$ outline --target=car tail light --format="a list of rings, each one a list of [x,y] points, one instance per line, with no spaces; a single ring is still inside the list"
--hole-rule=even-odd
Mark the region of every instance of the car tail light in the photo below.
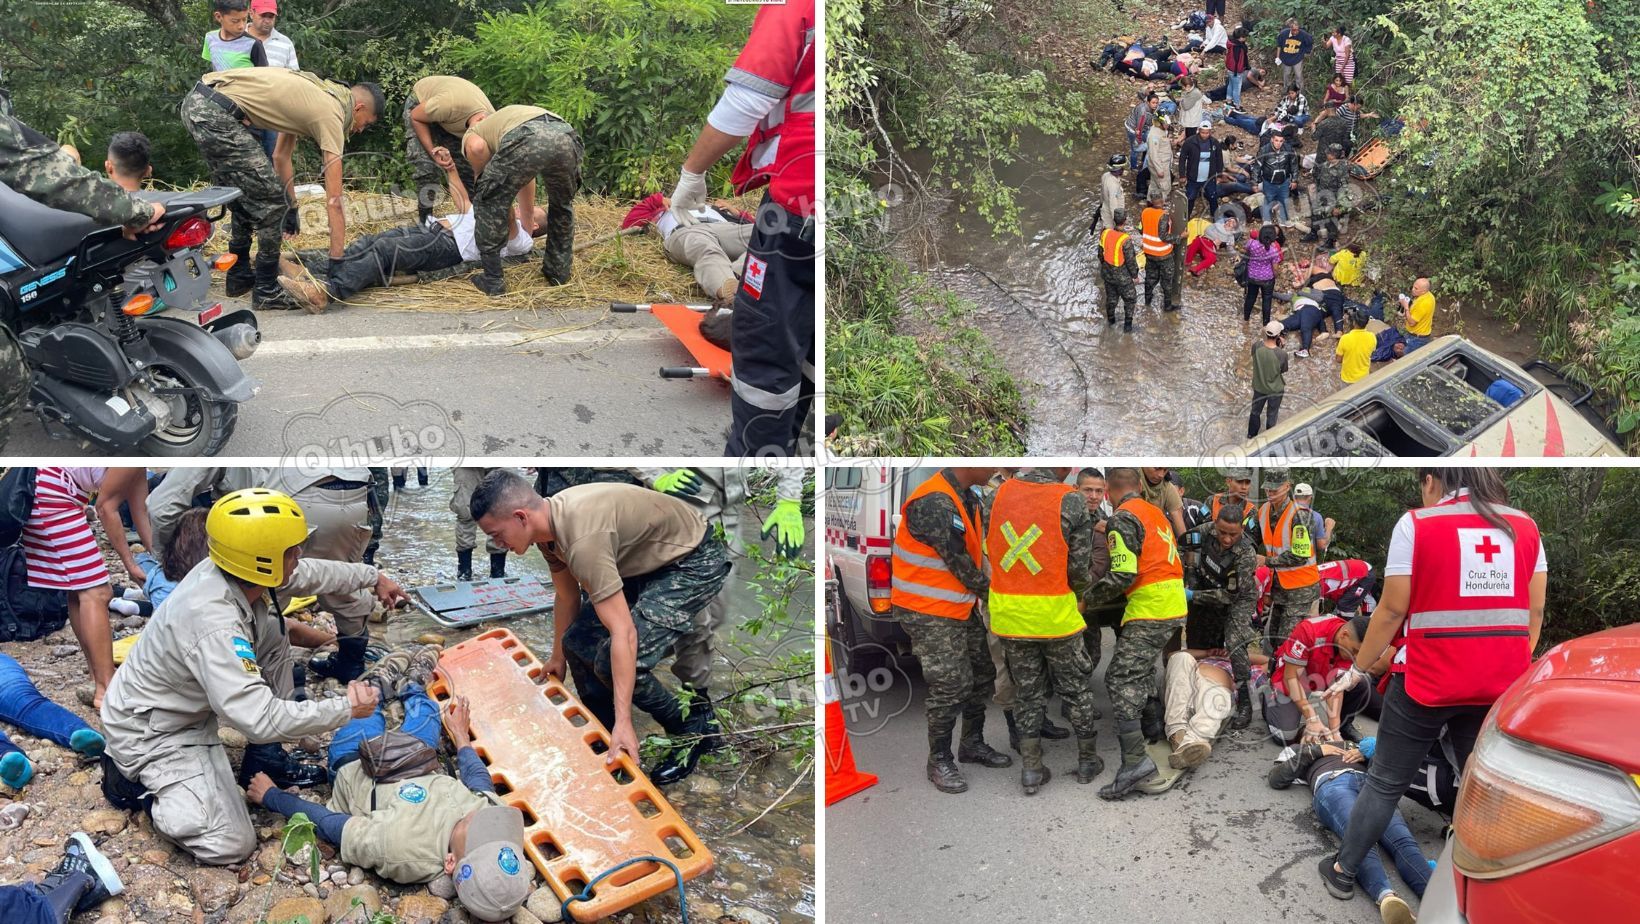
[[[163,246],[168,250],[177,250],[201,246],[211,237],[212,224],[202,217],[195,216],[186,220],[172,231],[165,241]]]
[[[866,586],[869,605],[873,613],[887,613],[891,608],[890,596],[891,594],[892,570],[889,555],[876,554],[866,557]]]
[[[1464,777],[1454,815],[1454,864],[1464,875],[1479,879],[1497,878],[1525,871],[1597,845],[1640,827],[1640,787],[1632,777],[1611,766],[1543,748],[1518,740],[1489,725],[1478,740],[1470,768]]]

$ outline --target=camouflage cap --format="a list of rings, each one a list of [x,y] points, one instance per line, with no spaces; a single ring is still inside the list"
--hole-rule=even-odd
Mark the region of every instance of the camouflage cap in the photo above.
[[[1270,468],[1265,470],[1262,483],[1264,489],[1274,489],[1282,487],[1290,481],[1287,468]]]
[[[1250,469],[1245,467],[1229,467],[1222,470],[1224,477],[1230,480],[1241,481],[1251,481],[1252,477],[1252,473]]]

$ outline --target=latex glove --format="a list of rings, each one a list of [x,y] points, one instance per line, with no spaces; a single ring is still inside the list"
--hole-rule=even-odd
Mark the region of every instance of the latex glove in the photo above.
[[[772,532],[775,537],[775,550],[778,555],[788,558],[795,558],[800,555],[805,538],[805,533],[800,504],[797,500],[781,500],[776,503],[773,511],[765,521],[762,527],[761,537],[767,540]]]
[[[1326,690],[1325,695],[1332,695],[1344,692],[1356,686],[1359,682],[1367,677],[1366,673],[1360,670],[1352,664],[1344,673],[1340,674]]]
[[[681,227],[695,224],[698,220],[689,212],[706,206],[707,196],[705,175],[684,169],[680,174],[680,178],[671,196],[671,211]]]
[[[700,487],[700,480],[692,470],[687,468],[681,468],[657,477],[653,484],[654,489],[663,493],[678,496],[693,496],[699,493]]]
[[[1191,602],[1194,597],[1194,590],[1187,588],[1185,590],[1185,595],[1187,603]]]

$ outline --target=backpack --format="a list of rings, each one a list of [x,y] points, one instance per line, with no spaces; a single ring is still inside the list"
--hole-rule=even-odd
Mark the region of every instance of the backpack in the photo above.
[[[1249,258],[1244,255],[1233,266],[1232,271],[1234,279],[1239,285],[1246,286],[1248,282]]]
[[[23,530],[32,514],[34,501],[37,468],[29,467],[8,467],[0,470],[0,548],[15,545],[20,541]]]
[[[65,591],[29,587],[27,565],[20,543],[0,549],[0,641],[32,641],[57,631],[66,624],[68,617],[67,595]]]

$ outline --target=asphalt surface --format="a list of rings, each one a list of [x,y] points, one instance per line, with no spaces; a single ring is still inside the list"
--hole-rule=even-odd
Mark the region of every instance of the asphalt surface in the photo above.
[[[728,383],[714,380],[662,380],[659,367],[694,365],[686,350],[649,315],[611,315],[605,305],[583,310],[465,312],[399,311],[354,306],[317,315],[285,311],[261,312],[262,347],[243,366],[261,388],[256,397],[241,407],[238,426],[223,456],[285,456],[322,450],[329,456],[357,457],[376,443],[420,444],[432,456],[495,455],[654,456],[721,455],[730,415]],[[23,456],[88,452],[77,438],[55,439],[32,413],[20,413],[0,453]],[[248,306],[238,299],[225,299],[227,310]]]
[[[1272,791],[1264,777],[1280,749],[1259,735],[1260,721],[1217,745],[1209,760],[1165,794],[1105,802],[1095,795],[1120,763],[1102,665],[1095,674],[1105,772],[1089,786],[1074,781],[1075,739],[1043,742],[1053,778],[1035,797],[1024,796],[1018,782],[1019,764],[995,770],[960,764],[970,788],[961,795],[940,794],[925,778],[926,742],[922,679],[913,659],[853,685],[878,689],[857,698],[841,679],[855,760],[860,769],[880,776],[879,784],[825,809],[825,909],[827,921],[1148,922],[1301,922],[1305,924],[1365,924],[1381,920],[1374,904],[1359,894],[1346,903],[1329,896],[1315,871],[1320,858],[1336,850],[1336,839],[1317,822],[1306,786]],[[1431,859],[1439,855],[1441,820],[1433,812],[1403,799],[1400,809]],[[1008,746],[1001,710],[991,707],[986,740],[1001,750]],[[1390,868],[1391,885],[1416,909],[1418,902]],[[1376,724],[1363,718],[1357,725],[1370,735]],[[1115,646],[1107,631],[1104,661]],[[1063,725],[1056,700],[1049,713]]]

